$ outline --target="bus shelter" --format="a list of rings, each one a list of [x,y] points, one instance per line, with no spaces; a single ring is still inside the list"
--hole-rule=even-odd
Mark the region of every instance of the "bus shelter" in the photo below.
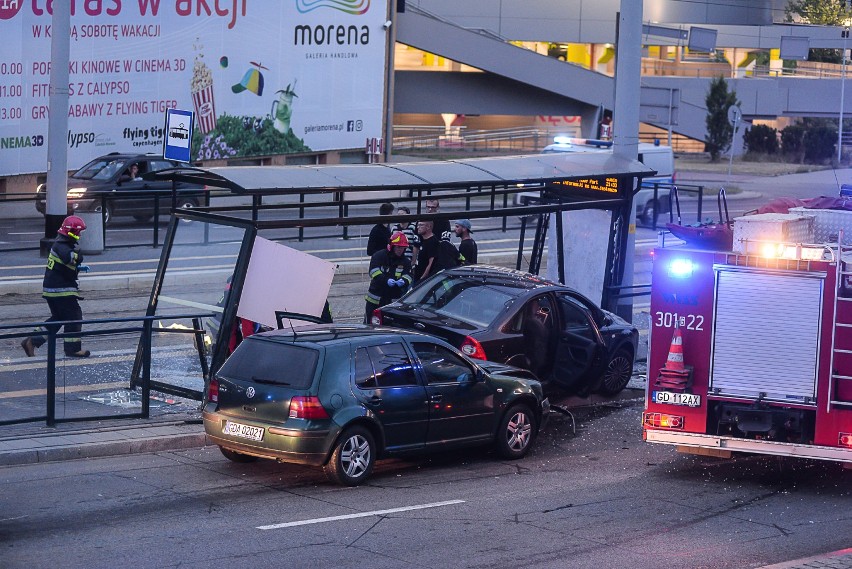
[[[392,217],[394,222],[466,218],[471,219],[502,218],[505,230],[505,219],[520,218],[521,227],[516,268],[538,273],[550,226],[555,225],[555,250],[548,253],[558,261],[558,280],[565,283],[565,247],[584,247],[584,243],[567,244],[562,240],[564,212],[595,210],[608,222],[595,227],[607,244],[603,266],[601,305],[613,310],[622,282],[633,195],[642,178],[655,173],[639,162],[605,154],[562,153],[428,162],[300,166],[239,166],[171,169],[155,173],[149,177],[230,190],[230,197],[220,199],[221,205],[175,210],[168,227],[146,314],[164,320],[188,308],[205,310],[217,315],[204,326],[212,341],[206,347],[198,346],[203,378],[152,379],[152,389],[201,400],[204,384],[226,360],[243,296],[250,262],[261,243],[301,240],[339,232],[351,238],[353,230],[389,221],[377,215],[378,204],[388,201],[409,207],[412,214]],[[440,198],[444,212],[425,213],[424,201],[432,196]],[[296,272],[313,270],[303,258],[282,269]],[[137,384],[143,353],[140,342],[131,382]],[[187,262],[206,268],[202,275],[185,271]],[[528,267],[521,266],[530,236],[532,241]],[[262,284],[261,290],[273,291],[278,283],[270,282]],[[283,257],[267,261],[272,264],[289,262]],[[209,288],[221,291],[214,301]],[[279,307],[281,312],[295,312],[288,306]],[[207,286],[207,296],[197,291]]]

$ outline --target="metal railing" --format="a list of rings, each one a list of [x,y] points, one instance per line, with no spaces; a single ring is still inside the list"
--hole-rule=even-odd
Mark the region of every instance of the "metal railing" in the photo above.
[[[201,319],[212,316],[212,312],[203,314],[163,315],[70,321],[53,321],[47,329],[44,322],[4,325],[0,326],[0,339],[16,339],[40,336],[45,337],[47,350],[45,392],[45,415],[40,415],[0,420],[0,425],[8,425],[44,421],[50,428],[59,423],[93,421],[112,419],[150,418],[151,391],[155,390],[199,401],[204,393],[151,380],[152,338],[155,332],[165,334],[181,333],[195,334],[195,345],[198,352],[202,374],[206,376],[207,362],[202,348],[204,331],[201,327]],[[131,333],[141,334],[138,349],[141,373],[135,385],[132,378],[128,379],[127,389],[139,388],[141,396],[139,412],[96,414],[61,418],[56,416],[57,398],[57,342],[71,336],[77,338],[113,335]],[[178,329],[155,326],[155,320],[191,320],[194,327]],[[64,325],[72,322],[95,328],[71,333],[59,331]],[[85,361],[99,366],[97,357]],[[32,393],[29,397],[37,397],[40,393]]]

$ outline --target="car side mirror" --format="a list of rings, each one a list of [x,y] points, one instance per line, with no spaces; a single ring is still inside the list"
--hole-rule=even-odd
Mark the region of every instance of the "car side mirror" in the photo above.
[[[459,382],[463,384],[471,384],[475,383],[479,380],[481,371],[477,370],[477,371],[472,373],[470,372],[463,373],[459,378]]]

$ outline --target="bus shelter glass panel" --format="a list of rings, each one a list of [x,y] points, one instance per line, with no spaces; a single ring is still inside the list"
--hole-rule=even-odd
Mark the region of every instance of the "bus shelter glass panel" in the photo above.
[[[224,308],[227,303],[235,268],[246,229],[196,220],[176,222],[174,242],[169,251],[168,262],[156,302],[151,362],[151,381],[157,382],[200,393],[204,387],[204,376],[210,367],[214,346],[217,339]],[[182,235],[200,231],[207,231],[214,239],[206,243],[181,243]]]

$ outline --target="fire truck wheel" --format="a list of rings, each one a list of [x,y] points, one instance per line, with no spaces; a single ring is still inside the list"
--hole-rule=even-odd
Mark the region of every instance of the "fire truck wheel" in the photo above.
[[[615,353],[608,364],[602,378],[600,386],[598,390],[601,394],[609,396],[615,395],[624,389],[632,376],[633,362],[633,356],[629,350],[622,348]]]

